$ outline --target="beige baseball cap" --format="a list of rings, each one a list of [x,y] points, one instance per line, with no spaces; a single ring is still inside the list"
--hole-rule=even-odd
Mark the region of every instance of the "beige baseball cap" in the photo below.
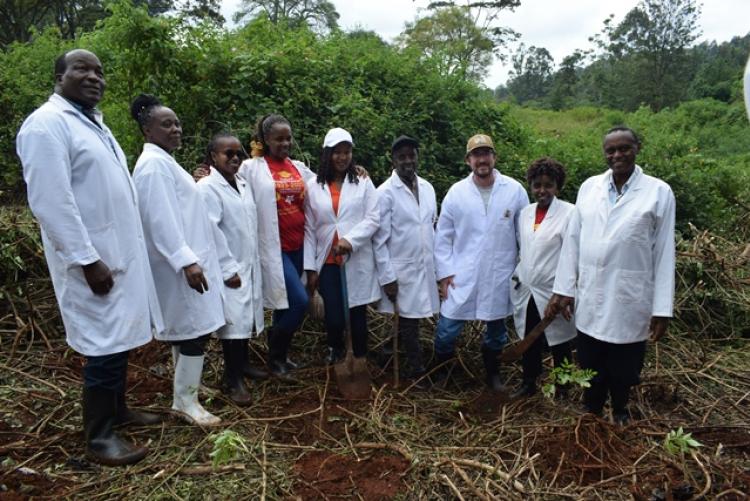
[[[470,154],[474,149],[485,147],[488,147],[495,151],[494,144],[490,136],[483,134],[478,134],[473,136],[469,139],[467,143],[466,154]]]

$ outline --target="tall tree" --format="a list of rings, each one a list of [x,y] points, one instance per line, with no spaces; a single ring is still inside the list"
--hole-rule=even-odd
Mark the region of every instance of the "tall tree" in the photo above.
[[[293,27],[297,26],[306,25],[318,32],[337,30],[340,16],[332,2],[328,0],[242,0],[240,8],[234,15],[236,23],[259,15],[266,15],[271,22],[275,24],[282,22]]]
[[[527,47],[522,43],[511,59],[512,63],[512,68],[507,86],[509,93],[520,103],[532,100],[538,100],[544,98],[549,90],[552,79],[554,60],[547,49],[533,46]]]
[[[695,0],[642,0],[637,6],[627,13],[622,22],[616,25],[612,23],[612,17],[606,20],[601,35],[593,38],[605,52],[606,56],[615,61],[628,63],[621,66],[620,77],[631,80],[630,88],[638,91],[627,107],[634,107],[643,102],[657,110],[678,103],[685,90],[685,75],[690,73],[687,50],[701,34],[698,25],[701,7]]]
[[[468,79],[479,80],[486,75],[489,67],[496,56],[504,60],[508,43],[516,39],[519,35],[507,27],[497,26],[496,22],[503,10],[511,10],[521,4],[519,0],[504,0],[485,2],[469,1],[464,2],[448,1],[433,2],[427,8],[430,14],[406,24],[405,28],[396,41],[403,47],[411,47],[419,50],[429,57],[438,61],[442,73]]]

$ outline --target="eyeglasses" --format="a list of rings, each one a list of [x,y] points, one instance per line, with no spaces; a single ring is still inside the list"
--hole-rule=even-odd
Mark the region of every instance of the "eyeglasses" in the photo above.
[[[223,152],[223,153],[228,159],[232,159],[235,155],[236,156],[241,160],[247,159],[247,155],[245,151],[241,149],[237,150],[228,149]]]

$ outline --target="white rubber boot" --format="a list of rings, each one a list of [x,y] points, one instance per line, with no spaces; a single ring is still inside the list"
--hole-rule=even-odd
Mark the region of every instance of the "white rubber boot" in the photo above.
[[[189,356],[180,354],[177,359],[174,378],[174,397],[172,409],[178,413],[190,423],[202,426],[217,426],[222,420],[218,417],[213,415],[203,408],[198,399],[198,395],[204,360],[204,356]]]

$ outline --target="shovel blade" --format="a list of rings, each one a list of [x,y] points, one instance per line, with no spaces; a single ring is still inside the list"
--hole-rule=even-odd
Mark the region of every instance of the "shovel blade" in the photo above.
[[[359,359],[347,356],[343,361],[338,364],[334,365],[334,372],[338,388],[343,397],[348,400],[365,400],[369,398],[371,390],[370,377],[365,358]]]

